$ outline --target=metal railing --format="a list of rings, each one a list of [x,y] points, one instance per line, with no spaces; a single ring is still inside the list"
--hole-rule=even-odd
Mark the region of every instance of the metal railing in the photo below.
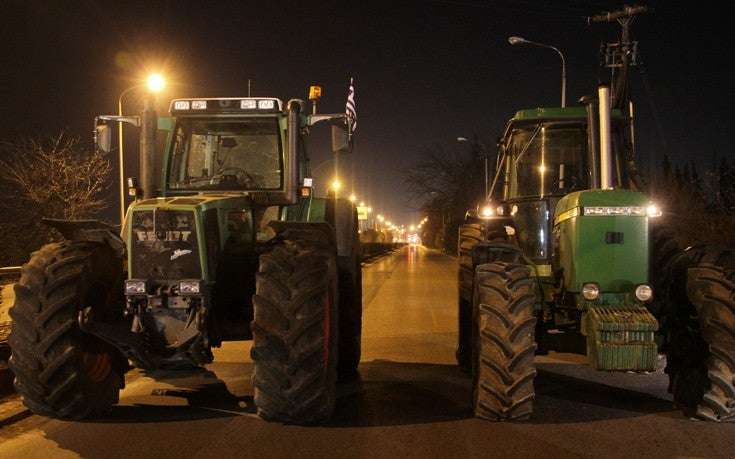
[[[5,276],[11,277],[20,275],[22,267],[20,266],[12,266],[10,267],[0,267],[0,277],[7,277]]]

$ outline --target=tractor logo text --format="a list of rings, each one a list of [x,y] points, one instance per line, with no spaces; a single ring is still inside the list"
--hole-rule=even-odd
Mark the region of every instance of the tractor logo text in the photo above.
[[[193,231],[136,231],[137,241],[154,241],[177,242],[187,242],[192,232]]]

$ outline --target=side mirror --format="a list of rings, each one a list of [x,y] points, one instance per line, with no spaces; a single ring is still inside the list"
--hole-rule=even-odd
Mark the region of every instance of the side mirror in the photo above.
[[[112,130],[109,124],[105,123],[95,125],[95,129],[94,136],[95,146],[97,150],[107,154],[111,153],[112,145]]]
[[[342,124],[332,124],[332,149],[335,154],[341,153],[342,154],[351,153],[352,147],[349,137],[346,125]]]

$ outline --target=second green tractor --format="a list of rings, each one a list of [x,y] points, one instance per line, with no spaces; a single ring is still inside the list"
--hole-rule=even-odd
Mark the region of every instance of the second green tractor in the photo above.
[[[554,351],[586,354],[590,367],[607,372],[654,372],[661,353],[666,355],[666,371],[674,401],[687,416],[716,421],[735,421],[735,276],[732,253],[704,248],[682,251],[665,227],[660,210],[640,189],[624,134],[629,128],[629,118],[604,102],[609,100],[608,88],[600,87],[599,97],[584,106],[520,110],[508,123],[499,145],[497,168],[491,199],[468,215],[459,235],[459,333],[458,362],[472,373],[474,380],[473,404],[476,416],[497,421],[530,418],[534,404],[535,355]]]

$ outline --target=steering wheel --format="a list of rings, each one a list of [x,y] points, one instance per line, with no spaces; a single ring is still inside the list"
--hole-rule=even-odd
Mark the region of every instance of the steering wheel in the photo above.
[[[217,175],[228,176],[235,176],[238,183],[243,185],[250,186],[256,184],[256,181],[255,177],[242,168],[234,166],[228,166],[219,170]],[[227,174],[226,171],[234,172],[234,174]]]

